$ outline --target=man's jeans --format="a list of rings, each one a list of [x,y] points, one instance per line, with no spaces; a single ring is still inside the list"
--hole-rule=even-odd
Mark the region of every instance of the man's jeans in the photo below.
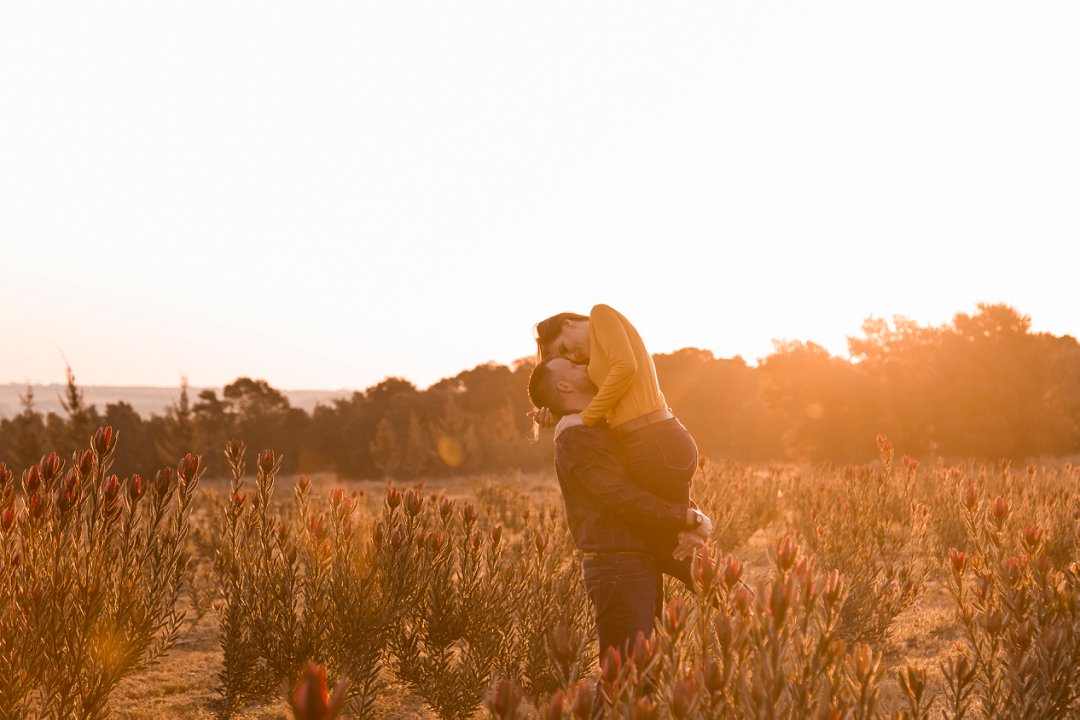
[[[643,553],[586,553],[583,562],[584,583],[595,610],[601,662],[610,646],[620,650],[625,660],[638,634],[641,630],[647,638],[651,636],[654,619],[660,615],[663,593],[662,576],[652,555]]]

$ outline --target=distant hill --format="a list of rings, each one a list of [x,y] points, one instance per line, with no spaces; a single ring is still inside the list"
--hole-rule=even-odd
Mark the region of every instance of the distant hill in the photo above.
[[[95,386],[80,386],[87,404],[96,406],[103,415],[107,404],[123,401],[130,403],[144,420],[154,414],[161,415],[179,398],[179,387]],[[350,398],[354,391],[343,389],[339,390],[281,390],[292,406],[300,408],[310,413],[316,404],[329,405],[336,398]],[[66,390],[66,384],[34,384],[33,388],[35,409],[43,414],[51,412],[64,413],[60,400]],[[12,417],[21,411],[20,396],[26,392],[26,384],[0,384],[0,417]],[[198,395],[204,388],[188,387],[189,402],[194,403]],[[220,398],[222,394],[222,387],[213,388]]]

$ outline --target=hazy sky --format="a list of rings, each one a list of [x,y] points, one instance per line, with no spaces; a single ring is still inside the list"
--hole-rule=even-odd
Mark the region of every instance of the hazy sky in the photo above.
[[[632,319],[654,353],[695,346],[753,361],[771,352],[773,338],[814,340],[841,356],[865,317],[902,315],[937,325],[982,301],[1005,302],[1032,316],[1035,329],[1080,336],[1077,272],[1080,207],[1080,3],[922,2],[465,2],[35,2],[0,4],[0,382],[62,382],[65,356],[82,384],[177,384],[182,373],[195,385],[219,385],[246,374],[285,388],[364,388],[391,374],[425,385],[488,360],[508,362],[533,352],[531,325],[549,314],[608,302]]]

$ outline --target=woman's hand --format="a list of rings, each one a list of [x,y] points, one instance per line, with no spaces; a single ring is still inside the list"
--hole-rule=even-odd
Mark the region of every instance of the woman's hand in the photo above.
[[[548,428],[554,427],[557,423],[557,419],[547,407],[533,410],[527,413],[528,417],[541,426],[541,427]]]
[[[686,531],[681,531],[677,535],[678,544],[673,552],[673,557],[677,560],[681,560],[692,559],[697,549],[704,546],[705,540],[699,535],[695,533]]]

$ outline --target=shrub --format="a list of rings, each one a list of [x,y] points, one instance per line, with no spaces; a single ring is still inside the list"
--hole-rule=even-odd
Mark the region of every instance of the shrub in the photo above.
[[[914,484],[919,463],[905,459],[903,475],[896,477],[893,471],[893,449],[891,443],[879,436],[882,466],[847,467],[839,476],[819,476],[816,483],[800,485],[792,494],[797,528],[810,549],[826,567],[838,569],[851,589],[840,612],[839,634],[851,641],[881,644],[895,618],[916,601],[924,589],[929,572],[927,527],[929,510],[914,498]]]
[[[181,631],[185,615],[177,605],[187,571],[188,518],[203,471],[200,458],[188,454],[175,468],[160,470],[150,482],[135,474],[122,480],[110,472],[119,434],[106,426],[95,433],[89,449],[73,454],[70,469],[53,453],[22,473],[20,495],[12,472],[0,462],[0,638],[0,706],[9,717],[100,718],[107,716],[109,695],[122,679],[149,666],[173,646]]]

